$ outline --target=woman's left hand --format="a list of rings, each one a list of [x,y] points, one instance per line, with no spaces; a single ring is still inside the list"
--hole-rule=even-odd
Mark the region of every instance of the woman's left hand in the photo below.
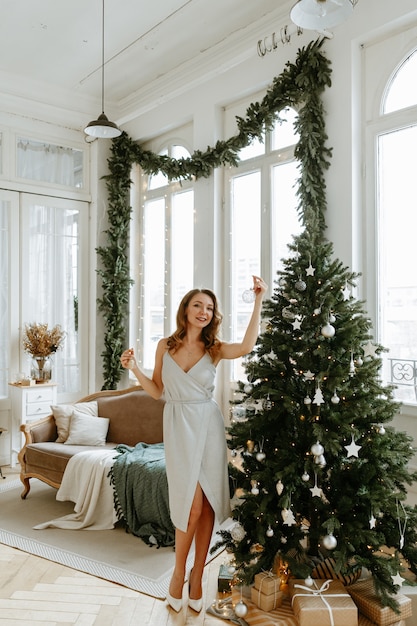
[[[260,295],[263,297],[268,288],[268,286],[261,277],[260,277],[253,275],[253,290],[256,296]]]

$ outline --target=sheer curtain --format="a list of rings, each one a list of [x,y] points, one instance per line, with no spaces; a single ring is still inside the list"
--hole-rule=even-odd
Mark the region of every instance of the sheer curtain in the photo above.
[[[17,176],[21,178],[78,188],[82,187],[83,183],[82,177],[83,169],[83,155],[82,151],[67,147],[21,138],[19,138],[17,144]]]
[[[81,223],[87,224],[87,210],[82,203],[63,199],[29,195],[22,196],[22,223],[26,225],[22,230],[23,257],[22,270],[23,299],[22,314],[22,328],[27,322],[47,323],[50,327],[60,323],[66,334],[63,349],[58,351],[53,357],[53,379],[58,383],[60,393],[73,393],[78,395],[82,392],[81,369],[82,357],[79,338],[80,324],[79,316],[81,269]]]

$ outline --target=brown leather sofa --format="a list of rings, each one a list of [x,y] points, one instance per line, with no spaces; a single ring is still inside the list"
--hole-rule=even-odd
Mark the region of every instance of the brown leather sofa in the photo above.
[[[152,444],[163,442],[163,412],[164,400],[154,400],[138,386],[124,390],[114,391],[103,391],[91,394],[78,402],[98,401],[98,416],[109,418],[109,425],[105,447],[113,448],[120,444],[134,446],[140,442]],[[66,465],[71,457],[78,452],[86,450],[89,446],[69,445],[56,442],[58,434],[53,414],[38,420],[21,425],[21,429],[25,437],[25,443],[18,456],[21,469],[20,478],[24,486],[21,498],[25,499],[30,490],[29,478],[36,478],[56,488],[60,486]]]

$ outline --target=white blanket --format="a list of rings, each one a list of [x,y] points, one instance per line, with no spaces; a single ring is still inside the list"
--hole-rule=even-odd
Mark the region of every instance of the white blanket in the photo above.
[[[60,501],[71,501],[75,503],[74,513],[37,525],[34,529],[44,529],[50,527],[69,529],[104,530],[113,528],[117,518],[114,508],[113,489],[108,475],[113,463],[114,459],[118,454],[116,450],[102,449],[81,452],[71,457],[66,467],[61,485],[57,493],[56,499]]]

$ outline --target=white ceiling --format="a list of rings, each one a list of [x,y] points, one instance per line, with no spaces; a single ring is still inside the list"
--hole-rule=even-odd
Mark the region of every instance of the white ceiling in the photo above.
[[[236,45],[258,21],[266,25],[270,30],[258,32],[260,37],[283,25],[273,21],[272,17],[293,3],[285,0],[105,0],[105,109],[120,110],[132,94],[139,94],[153,83],[198,61],[206,59],[217,50],[225,46],[226,41]],[[90,109],[93,115],[101,105],[102,0],[0,0],[0,94],[52,104],[81,102],[80,109]]]

